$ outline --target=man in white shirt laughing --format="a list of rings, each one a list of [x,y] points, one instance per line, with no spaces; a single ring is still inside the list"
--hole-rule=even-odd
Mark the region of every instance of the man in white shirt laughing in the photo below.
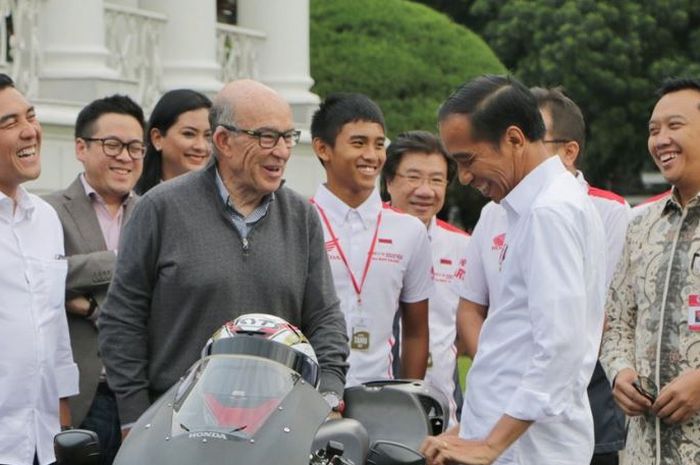
[[[544,142],[548,155],[559,156],[567,169],[573,174],[600,214],[606,234],[607,247],[606,278],[606,288],[611,278],[622,250],[630,208],[623,198],[611,192],[589,186],[582,174],[576,167],[585,145],[585,122],[579,107],[559,89],[535,88],[530,89],[537,101],[546,128]],[[495,301],[494,295],[500,288],[499,257],[506,243],[507,215],[504,207],[491,201],[482,210],[467,253],[469,277],[458,290],[461,296],[458,318],[461,332],[466,335],[463,348],[472,359],[477,346],[479,332],[487,313],[489,302]],[[609,381],[598,362],[588,389],[595,429],[595,452],[590,465],[613,465],[618,463],[618,451],[625,446],[625,424],[624,413],[614,404]]]
[[[594,446],[593,423],[586,391],[595,363],[602,333],[605,292],[605,238],[602,224],[593,204],[558,157],[549,157],[543,142],[545,127],[534,96],[522,83],[508,77],[484,76],[463,84],[443,104],[439,113],[440,135],[448,151],[457,162],[460,183],[474,186],[484,195],[501,204],[507,213],[508,227],[498,263],[501,274],[501,288],[492,302],[479,339],[479,349],[469,373],[459,433],[454,429],[440,436],[426,439],[422,448],[430,464],[449,462],[514,464],[545,463],[588,465]]]
[[[20,184],[37,178],[40,173],[40,150],[42,133],[34,108],[14,86],[8,75],[0,74],[0,264],[0,351],[3,355],[0,359],[0,463],[10,465],[44,465],[54,462],[53,438],[60,430],[60,426],[70,426],[70,416],[66,398],[78,393],[78,371],[72,357],[64,306],[64,294],[67,264],[62,257],[64,250],[62,229],[57,214],[48,204],[24,189]]]

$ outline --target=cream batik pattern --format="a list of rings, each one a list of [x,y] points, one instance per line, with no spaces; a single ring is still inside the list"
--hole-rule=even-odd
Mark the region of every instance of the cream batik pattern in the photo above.
[[[677,201],[672,196],[657,201],[630,222],[623,254],[612,282],[606,305],[608,324],[603,340],[601,360],[611,381],[623,368],[633,368],[641,376],[649,377],[659,388],[664,386],[684,372],[700,368],[700,331],[690,329],[689,304],[696,305],[700,288],[700,197],[692,198],[683,209]],[[630,418],[624,463],[639,465],[700,464],[700,413],[684,424],[668,425],[650,414]]]

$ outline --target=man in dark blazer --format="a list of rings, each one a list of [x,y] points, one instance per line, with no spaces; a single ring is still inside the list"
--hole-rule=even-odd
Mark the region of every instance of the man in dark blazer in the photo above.
[[[102,373],[102,364],[98,356],[96,319],[107,292],[116,260],[120,230],[129,217],[137,199],[132,190],[141,173],[143,164],[145,123],[142,109],[128,97],[117,95],[93,101],[80,112],[75,127],[76,156],[85,169],[68,188],[44,197],[57,211],[63,227],[68,269],[66,288],[66,304],[72,349],[80,371],[80,395],[70,399],[73,424],[97,432],[105,455],[105,464],[111,464],[121,439],[116,403]]]

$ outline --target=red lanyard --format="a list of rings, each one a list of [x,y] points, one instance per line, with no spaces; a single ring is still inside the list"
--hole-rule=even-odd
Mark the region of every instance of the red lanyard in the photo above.
[[[331,237],[333,243],[336,247],[350,277],[357,297],[358,304],[361,304],[361,294],[371,263],[374,250],[377,242],[379,229],[381,221],[382,212],[381,209],[377,217],[377,223],[364,267],[362,278],[359,285],[352,271],[347,259],[328,219],[322,207],[316,203],[314,199],[311,199],[311,203],[315,205],[318,210],[323,221]]]

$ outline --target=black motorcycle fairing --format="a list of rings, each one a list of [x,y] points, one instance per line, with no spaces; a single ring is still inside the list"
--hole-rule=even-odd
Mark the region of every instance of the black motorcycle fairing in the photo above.
[[[331,410],[313,386],[300,379],[296,372],[280,365],[278,369],[284,370],[289,378],[296,380],[275,410],[270,414],[256,432],[248,437],[216,431],[183,431],[179,434],[172,435],[175,399],[179,384],[172,387],[137,421],[116,457],[114,465],[197,465],[246,464],[266,464],[309,465],[309,448],[318,427]],[[269,368],[261,358],[261,369]],[[191,369],[198,370],[197,364]]]
[[[367,457],[366,465],[426,465],[425,457],[416,450],[398,442],[380,440],[375,442],[372,446]]]
[[[328,420],[320,426],[314,438],[311,450],[314,451],[325,448],[329,442],[334,441],[342,443],[344,451],[343,457],[358,465],[363,465],[369,451],[370,441],[367,431],[363,425],[358,421],[350,418],[342,418]]]
[[[424,382],[417,380],[382,380],[363,384],[345,389],[344,397],[346,405],[344,417],[357,419],[366,429],[372,441],[383,440],[401,443],[414,449],[418,449],[426,436],[440,434],[445,430],[448,409],[447,403],[442,396]]]

